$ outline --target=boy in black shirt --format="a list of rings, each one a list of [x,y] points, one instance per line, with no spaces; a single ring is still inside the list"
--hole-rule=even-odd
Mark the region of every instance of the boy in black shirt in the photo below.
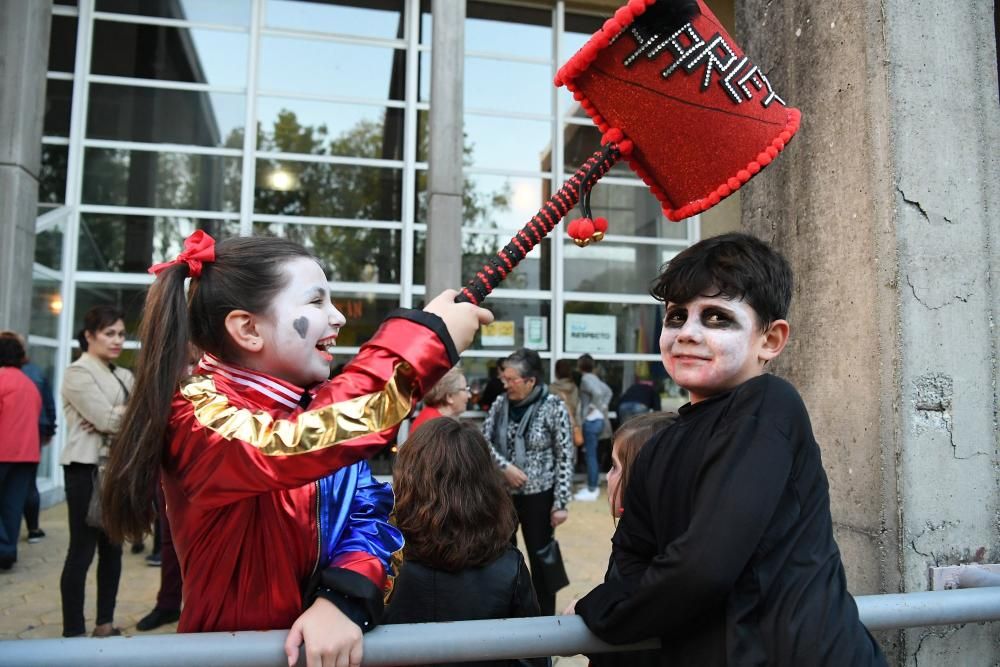
[[[790,383],[764,372],[765,364],[780,355],[790,335],[786,317],[792,291],[792,275],[787,261],[762,241],[741,233],[702,240],[670,261],[651,293],[667,305],[660,346],[664,366],[676,383],[689,391],[691,402],[680,409],[679,419],[642,450],[625,494],[625,512],[613,539],[613,556],[622,578],[598,586],[576,604],[576,611],[596,635],[614,644],[654,637],[662,638],[662,665],[769,665],[851,667],[886,664],[879,647],[859,620],[856,605],[848,593],[840,555],[833,538],[827,481],[804,403]]]

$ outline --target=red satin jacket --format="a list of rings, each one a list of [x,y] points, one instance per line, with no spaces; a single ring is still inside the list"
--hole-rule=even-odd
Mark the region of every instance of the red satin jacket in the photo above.
[[[392,507],[392,490],[373,479],[364,460],[387,443],[424,391],[432,387],[459,358],[441,319],[421,311],[395,311],[340,375],[307,392],[281,380],[227,364],[208,354],[201,361],[195,374],[182,382],[173,402],[162,479],[170,524],[182,571],[184,604],[179,626],[181,632],[288,629],[304,608],[305,587],[321,582],[325,590],[341,588],[345,596],[377,597],[379,607],[392,553],[402,547],[402,539],[387,520]]]

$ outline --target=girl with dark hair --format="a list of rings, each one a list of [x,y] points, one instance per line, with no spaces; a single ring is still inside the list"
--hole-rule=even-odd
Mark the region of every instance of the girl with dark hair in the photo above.
[[[422,311],[396,310],[337,377],[328,381],[335,343],[345,319],[332,303],[325,271],[302,246],[281,238],[238,237],[218,243],[199,230],[191,236],[177,259],[149,269],[157,276],[148,294],[141,326],[136,387],[116,443],[106,477],[104,504],[107,529],[114,539],[138,539],[153,521],[154,480],[159,468],[174,544],[181,564],[184,603],[178,629],[182,632],[291,629],[284,648],[292,665],[304,640],[308,665],[361,663],[362,633],[378,624],[392,554],[403,545],[400,534],[387,520],[394,501],[390,487],[374,479],[365,459],[385,445],[418,398],[450,368],[491,313],[470,304],[455,304],[455,291],[445,291]],[[204,351],[193,375],[185,374],[189,343]]]
[[[122,549],[120,543],[110,538],[104,530],[86,523],[98,467],[109,455],[109,442],[120,429],[133,381],[131,372],[114,364],[123,349],[125,330],[122,312],[113,306],[101,305],[89,309],[84,315],[82,328],[77,337],[83,354],[65,371],[60,391],[66,425],[66,435],[60,459],[63,466],[70,535],[69,545],[60,581],[64,637],[82,636],[86,631],[84,612],[86,576],[96,551],[98,556],[97,577],[97,614],[93,636],[117,635],[121,632],[112,625],[122,566]],[[128,449],[132,444],[126,441],[122,447]]]
[[[0,337],[0,447],[0,570],[9,570],[17,560],[17,544],[20,532],[21,517],[39,459],[40,441],[38,425],[42,407],[41,395],[30,378],[20,370],[27,356],[24,347],[16,337]]]
[[[517,525],[513,504],[491,456],[488,443],[475,427],[445,417],[428,421],[401,446],[393,469],[396,495],[395,520],[406,539],[401,567],[386,614],[386,623],[418,623],[537,616],[539,609],[523,557],[509,540]],[[500,667],[515,665],[544,666],[549,660],[538,658],[530,660],[481,661],[449,664]]]

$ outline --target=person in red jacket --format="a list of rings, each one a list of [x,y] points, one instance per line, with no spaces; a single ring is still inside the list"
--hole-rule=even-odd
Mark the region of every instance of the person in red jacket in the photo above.
[[[42,398],[33,381],[19,369],[27,359],[25,349],[18,339],[11,337],[0,337],[0,435],[0,534],[0,570],[9,570],[17,560],[17,546],[23,509],[40,455],[40,442],[38,425],[42,407]]]
[[[177,260],[152,267],[156,279],[147,297],[140,333],[142,347],[136,363],[136,386],[109,462],[103,496],[107,529],[113,537],[134,539],[147,532],[152,520],[153,480],[160,466],[167,512],[182,570],[184,604],[178,631],[197,632],[291,628],[285,647],[291,665],[304,641],[308,665],[361,663],[362,633],[378,624],[393,553],[402,548],[402,536],[387,520],[394,501],[391,488],[375,479],[364,459],[386,444],[421,395],[443,376],[491,313],[470,304],[456,304],[451,289],[431,301],[423,311],[394,311],[339,376],[327,381],[333,351],[344,318],[331,301],[327,278],[317,261],[301,245],[279,238],[244,237],[215,241],[196,231]],[[184,375],[189,342],[205,352],[193,375]],[[185,300],[184,282],[191,281]]]

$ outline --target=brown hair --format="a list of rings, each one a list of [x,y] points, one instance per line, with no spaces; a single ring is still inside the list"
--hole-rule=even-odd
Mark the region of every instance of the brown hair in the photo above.
[[[113,541],[129,540],[138,541],[150,529],[154,516],[154,484],[161,461],[172,399],[180,379],[187,374],[190,343],[223,359],[232,357],[231,343],[225,325],[226,316],[235,309],[264,314],[289,279],[283,266],[292,259],[312,256],[300,245],[284,239],[268,237],[239,237],[224,240],[216,244],[216,261],[204,264],[201,277],[192,279],[185,299],[184,282],[188,275],[188,265],[182,262],[161,270],[148,293],[139,332],[141,344],[135,367],[135,386],[121,427],[112,446],[102,496],[106,532]]]
[[[83,325],[77,334],[77,339],[83,352],[88,351],[89,344],[86,338],[86,332],[95,335],[104,328],[111,326],[120,320],[124,321],[124,314],[119,308],[109,305],[98,305],[91,308],[84,314]]]
[[[654,412],[638,415],[628,420],[617,429],[614,438],[614,443],[618,449],[618,458],[621,464],[621,475],[616,498],[612,498],[612,507],[621,507],[623,498],[631,477],[632,466],[642,448],[657,432],[674,423],[678,416],[674,413]]]
[[[436,407],[444,404],[450,394],[460,391],[464,391],[466,387],[466,382],[463,377],[463,372],[459,366],[450,369],[424,396],[423,400],[426,406]]]
[[[507,549],[516,526],[516,516],[513,504],[490,453],[487,441],[476,427],[445,417],[428,421],[401,446],[394,467],[394,487],[396,495],[395,522],[405,536],[404,558],[441,570],[452,571],[485,565],[495,559]]]

